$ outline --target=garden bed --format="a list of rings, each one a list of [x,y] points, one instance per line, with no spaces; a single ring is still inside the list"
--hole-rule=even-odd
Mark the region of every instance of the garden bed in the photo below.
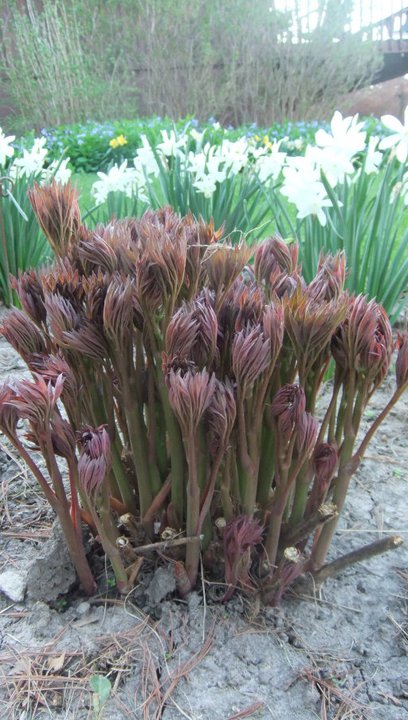
[[[184,717],[221,720],[245,717],[299,720],[367,718],[374,720],[403,720],[408,710],[407,659],[408,549],[406,544],[395,552],[367,561],[324,583],[321,591],[306,585],[287,595],[279,609],[259,608],[255,599],[237,595],[226,606],[216,602],[217,588],[202,577],[197,590],[186,602],[175,599],[173,573],[154,561],[146,561],[139,585],[123,600],[114,593],[103,558],[95,552],[94,569],[98,571],[98,594],[89,601],[79,595],[73,582],[73,575],[50,511],[35,484],[2,438],[0,448],[1,521],[0,582],[8,593],[0,593],[0,694],[6,720],[122,718],[178,720]],[[407,398],[404,397],[381,427],[352,483],[345,511],[338,528],[332,550],[337,556],[388,533],[406,534]],[[1,379],[24,375],[26,366],[2,338],[0,342]],[[98,695],[89,682],[94,676],[107,677],[112,687],[102,713],[98,716]],[[377,393],[366,415],[367,423],[391,395],[392,378]],[[58,595],[57,584],[64,587],[65,595]]]

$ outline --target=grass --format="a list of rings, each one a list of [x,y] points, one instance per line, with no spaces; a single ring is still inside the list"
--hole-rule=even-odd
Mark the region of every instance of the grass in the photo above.
[[[99,179],[96,173],[73,173],[71,177],[71,181],[77,188],[80,194],[79,201],[82,213],[85,212],[95,205],[95,201],[91,194],[92,185]]]

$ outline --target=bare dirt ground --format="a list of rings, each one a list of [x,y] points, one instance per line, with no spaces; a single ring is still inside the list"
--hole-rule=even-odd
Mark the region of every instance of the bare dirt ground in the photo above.
[[[408,104],[408,76],[402,76],[376,85],[372,85],[354,92],[345,97],[342,104],[344,112],[353,114],[358,113],[362,116],[373,116],[379,119],[382,115],[389,114],[393,115],[403,121],[403,117],[405,108]]]
[[[0,612],[0,720],[178,720],[235,720],[246,717],[277,720],[403,720],[408,717],[408,545],[355,567],[326,582],[318,593],[313,587],[285,597],[280,609],[259,608],[253,599],[236,596],[227,606],[215,602],[217,588],[202,578],[201,588],[185,602],[173,598],[174,576],[164,566],[148,564],[137,588],[123,600],[116,595],[102,557],[94,561],[99,584],[99,595],[89,601],[73,589],[74,576],[59,533],[53,525],[53,517],[32,479],[0,436]],[[375,438],[350,490],[346,511],[336,535],[332,557],[392,532],[407,537],[408,398],[402,400]],[[24,364],[0,339],[0,378],[24,374]],[[392,377],[376,397],[364,420],[368,425],[392,391]],[[95,677],[108,678],[109,698],[91,687]]]

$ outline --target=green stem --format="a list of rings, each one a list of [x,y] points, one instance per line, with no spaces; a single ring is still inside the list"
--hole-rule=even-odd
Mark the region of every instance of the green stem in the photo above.
[[[223,512],[224,517],[227,522],[232,519],[234,513],[233,509],[233,505],[231,497],[231,485],[232,481],[231,472],[231,455],[232,451],[230,447],[226,452],[224,467],[222,472],[221,485],[221,496]]]
[[[114,441],[111,444],[112,467],[114,476],[117,483],[120,495],[125,506],[133,515],[137,514],[138,509],[135,495],[129,483],[128,478],[125,472],[119,450],[117,445],[117,441],[121,442],[115,433]]]
[[[93,498],[88,496],[88,506],[92,519],[97,530],[100,541],[105,552],[108,557],[115,575],[119,591],[124,592],[127,590],[128,582],[128,577],[122,562],[119,551],[116,545],[116,540],[117,532],[112,522],[110,511],[105,502],[102,502],[99,510],[100,516],[95,507]]]
[[[335,417],[336,410],[339,391],[342,384],[335,379],[334,383],[332,396],[321,425],[318,437],[316,443],[316,448],[319,444],[323,443],[327,428],[329,427],[329,437],[334,435],[334,431],[331,430],[333,420]]]
[[[265,552],[268,563],[270,567],[274,567],[276,565],[276,561],[281,533],[282,522],[288,493],[284,483],[282,488],[275,490],[276,494],[274,497],[274,502],[270,517],[268,533],[265,542]]]
[[[188,435],[185,439],[187,454],[188,471],[187,494],[186,538],[191,538],[197,536],[197,528],[199,524],[200,510],[200,494],[197,459],[198,451],[198,440],[197,433],[194,429],[190,429]],[[199,541],[189,542],[186,548],[186,559],[185,564],[186,570],[191,586],[194,587],[197,577],[199,564],[200,546]]]
[[[356,382],[356,373],[350,373],[349,382],[347,390],[347,399],[344,417],[344,440],[341,447],[340,456],[340,461],[338,474],[335,482],[332,501],[337,507],[338,515],[324,526],[313,548],[311,558],[311,566],[318,569],[324,562],[337,526],[338,520],[344,505],[350,481],[357,468],[360,460],[356,457],[353,463],[352,457],[356,434],[353,423],[354,401]]]
[[[329,438],[329,442],[335,441],[338,447],[340,447],[343,433],[344,422],[344,418],[346,409],[346,399],[347,395],[344,383],[343,386],[343,390],[339,408],[336,421],[336,427],[334,437],[330,436]]]
[[[151,368],[155,373],[155,378],[160,397],[168,438],[168,442],[171,464],[170,474],[172,487],[171,494],[172,503],[180,526],[182,525],[184,516],[185,476],[185,458],[182,438],[178,422],[171,408],[168,397],[168,391],[165,383],[165,379],[161,367],[161,354],[157,347],[156,338],[152,322],[147,314],[147,327],[150,341],[149,364],[151,364]]]
[[[182,440],[178,422],[173,412],[168,399],[168,393],[164,381],[159,383],[160,393],[164,414],[165,422],[167,430],[171,463],[171,467],[170,471],[172,488],[171,493],[172,501],[179,523],[183,524],[185,499],[185,458]]]
[[[313,469],[310,465],[306,467],[300,472],[296,481],[295,492],[293,502],[291,515],[289,521],[290,527],[296,527],[297,524],[300,523],[304,515],[308,497],[308,492],[311,480],[313,476]]]
[[[245,416],[244,402],[245,392],[245,386],[242,388],[238,388],[237,407],[238,431],[238,441],[239,445],[238,450],[240,459],[241,475],[241,486],[243,513],[249,516],[253,515],[255,509],[256,495],[256,484],[255,467],[253,462],[249,453]]]
[[[8,251],[5,232],[3,213],[3,195],[2,184],[0,180],[0,231],[3,254],[3,259],[4,283],[3,289],[4,293],[4,300],[6,307],[9,307],[12,301],[12,295],[9,274],[10,276],[9,264]]]
[[[87,560],[82,539],[79,535],[77,528],[73,525],[69,510],[66,506],[61,506],[58,516],[68,548],[71,559],[79,578],[81,584],[86,594],[90,596],[96,591],[96,584]]]
[[[258,478],[258,484],[257,501],[262,507],[265,506],[269,499],[271,491],[273,478],[275,473],[276,457],[276,445],[275,428],[273,423],[270,418],[266,409],[264,413],[264,421],[261,433],[261,448]]]

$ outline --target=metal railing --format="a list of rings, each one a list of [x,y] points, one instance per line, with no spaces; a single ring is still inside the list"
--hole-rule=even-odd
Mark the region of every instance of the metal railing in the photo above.
[[[291,31],[292,37],[295,41],[306,36],[319,28],[329,27],[333,21],[338,25],[339,36],[349,33],[360,33],[363,40],[371,40],[384,43],[388,42],[395,43],[408,40],[408,0],[355,0],[347,10],[340,0],[272,0],[271,8],[292,14],[292,26]]]

